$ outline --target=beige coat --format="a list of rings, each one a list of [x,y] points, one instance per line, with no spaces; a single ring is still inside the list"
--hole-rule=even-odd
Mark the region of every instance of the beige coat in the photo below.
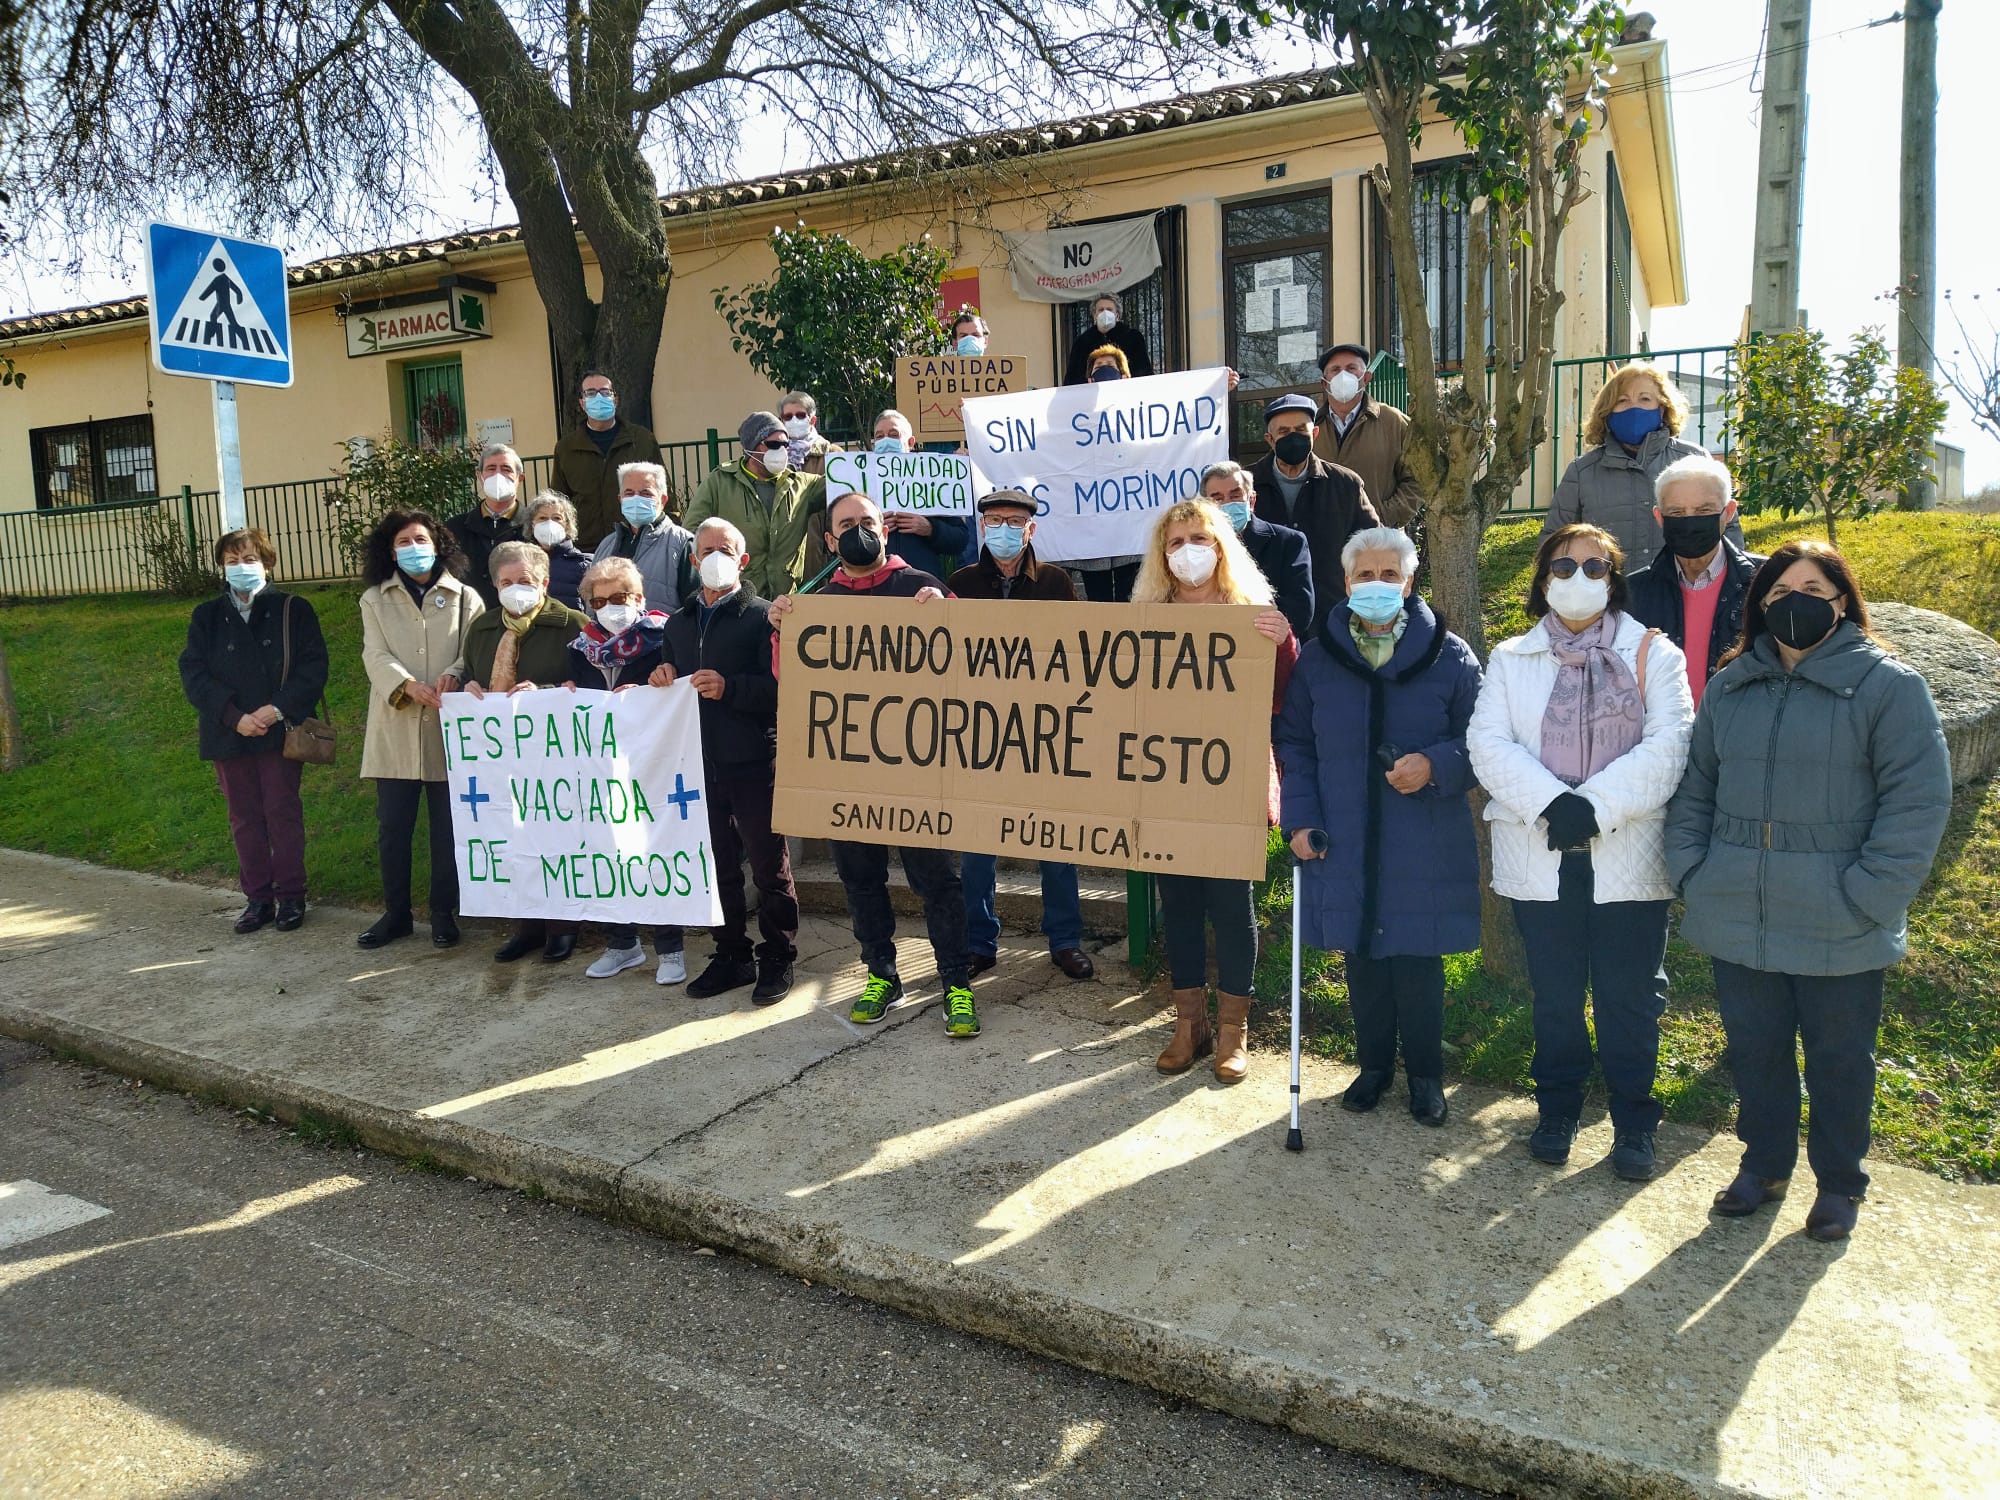
[[[369,681],[369,705],[360,775],[365,778],[441,781],[448,775],[437,711],[406,700],[399,708],[389,702],[392,693],[411,680],[433,685],[441,675],[462,676],[464,668],[464,627],[485,610],[482,599],[468,586],[447,574],[427,593],[422,612],[398,577],[368,588],[360,598],[363,632],[363,661]]]

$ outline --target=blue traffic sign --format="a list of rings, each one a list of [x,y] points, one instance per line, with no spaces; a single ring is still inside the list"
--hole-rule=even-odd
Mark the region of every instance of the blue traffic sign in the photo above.
[[[153,221],[147,228],[150,339],[154,363],[164,373],[251,384],[290,386],[293,378],[286,275],[283,251],[279,247]]]

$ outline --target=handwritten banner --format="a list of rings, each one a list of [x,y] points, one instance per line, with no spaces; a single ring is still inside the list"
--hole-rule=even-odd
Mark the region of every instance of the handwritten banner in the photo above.
[[[598,690],[537,689],[512,696],[445,694],[441,714],[451,793],[462,911],[469,915],[629,923],[715,925],[721,918],[709,832],[697,696],[685,683],[666,688],[636,687],[616,695]]]
[[[1198,493],[1200,473],[1207,465],[1228,458],[1226,372],[1218,369],[1087,384],[965,401],[966,443],[981,493],[1000,486],[1022,489],[1038,499],[1037,555],[1050,561],[1141,554],[1156,511]]]
[[[883,509],[929,515],[974,515],[974,481],[970,460],[962,455],[915,452],[863,452],[834,451],[826,454],[825,479],[829,498],[855,489],[869,495]]]
[[[800,596],[780,635],[779,757],[773,823],[793,835],[982,852],[1172,873],[1257,879],[1264,873],[1274,646],[1251,625],[1258,611],[1249,607],[843,599]]]
[[[1016,393],[1033,385],[1028,356],[991,354],[974,356],[946,355],[908,355],[897,360],[895,393],[898,409],[911,419],[919,441],[959,441],[962,436],[961,403],[969,397]]]

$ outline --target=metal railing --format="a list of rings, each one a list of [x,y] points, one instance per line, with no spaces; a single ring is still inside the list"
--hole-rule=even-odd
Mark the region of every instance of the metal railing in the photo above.
[[[167,564],[161,553],[180,550],[198,567],[206,568],[220,527],[218,492],[182,488],[180,492],[125,504],[0,512],[0,599],[150,591],[166,586]],[[334,473],[323,477],[244,487],[246,522],[267,532],[280,558],[282,577],[294,582],[339,579],[353,574],[340,548],[334,505],[344,479]],[[736,456],[737,439],[710,428],[704,438],[661,444],[670,493],[682,505],[709,471]],[[552,455],[525,457],[527,495],[549,487]]]

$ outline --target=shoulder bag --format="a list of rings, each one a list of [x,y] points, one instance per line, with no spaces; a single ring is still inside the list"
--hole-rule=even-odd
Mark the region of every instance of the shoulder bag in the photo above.
[[[297,723],[286,725],[282,754],[288,759],[313,764],[333,764],[336,754],[336,732],[327,719],[309,714]],[[282,624],[283,659],[280,689],[288,678],[291,658],[291,619],[294,597],[287,595]],[[325,714],[325,699],[323,691],[316,707]]]

